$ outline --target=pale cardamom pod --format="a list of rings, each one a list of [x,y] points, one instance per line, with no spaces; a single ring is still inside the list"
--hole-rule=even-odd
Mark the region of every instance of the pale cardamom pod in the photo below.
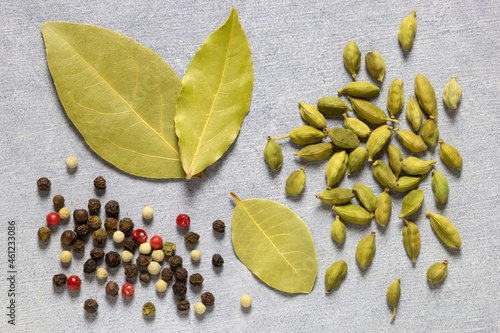
[[[352,97],[355,97],[367,99],[375,96],[380,93],[380,88],[368,82],[362,81],[352,82],[348,84],[342,89],[338,90],[338,94],[344,93]]]
[[[394,174],[398,179],[401,172],[401,162],[403,158],[402,154],[398,147],[392,145],[388,145],[387,150],[389,157],[389,165],[394,173]]]
[[[366,54],[365,58],[365,62],[368,72],[380,82],[382,82],[384,78],[386,70],[386,65],[384,60],[380,53],[379,53],[375,51],[370,51]]]
[[[309,161],[317,160],[321,160],[332,155],[334,149],[334,145],[329,142],[324,143],[320,143],[308,145],[303,148],[298,152],[294,152],[294,155],[305,159]]]
[[[453,248],[460,248],[462,244],[461,239],[456,228],[446,217],[426,211],[426,215],[430,218],[431,225],[433,229],[438,236],[448,247]]]
[[[371,220],[373,218],[373,214],[367,211],[367,210],[360,206],[352,204],[346,204],[348,205],[337,206],[333,206],[333,210],[339,215],[342,220],[352,223],[362,225],[368,224]]]
[[[367,124],[366,124],[358,119],[350,117],[348,117],[345,113],[342,115],[344,118],[344,126],[346,129],[350,129],[352,131],[360,138],[368,137],[370,135],[371,131]]]
[[[392,317],[390,318],[391,322],[395,317],[397,304],[399,300],[401,291],[400,282],[400,278],[398,278],[393,282],[391,283],[387,291],[387,292],[386,296],[388,304],[394,308]]]
[[[308,104],[304,103],[300,100],[298,103],[300,107],[300,113],[303,119],[312,126],[322,130],[323,129],[327,127],[326,119],[325,119],[324,115],[317,110],[315,106]]]
[[[390,114],[391,114],[391,118],[395,118],[397,114],[402,108],[404,104],[404,93],[403,88],[404,82],[396,78],[391,84],[388,91],[387,108]]]
[[[358,70],[360,66],[361,60],[361,53],[358,47],[354,41],[350,41],[345,47],[343,51],[343,57],[345,66],[349,71],[352,75],[353,79],[356,78],[356,73]]]
[[[336,262],[329,267],[326,272],[325,277],[325,285],[326,293],[329,293],[331,289],[337,287],[345,276],[347,272],[348,268],[347,269],[347,264],[345,261],[341,260],[341,261]]]
[[[307,145],[317,143],[327,136],[324,132],[314,127],[310,126],[301,126],[294,129],[287,135],[273,138],[274,140],[278,140],[286,138],[290,138],[295,144],[303,145]]]
[[[346,237],[346,228],[343,222],[341,221],[339,216],[337,215],[333,224],[332,223],[331,231],[332,239],[337,242],[339,243],[343,243],[345,241]]]
[[[317,103],[317,107],[318,111],[325,115],[333,115],[340,116],[348,112],[348,111],[352,111],[344,101],[339,98],[333,97],[321,97]]]
[[[414,96],[412,94],[406,106],[406,117],[412,126],[412,129],[417,132],[418,132],[421,126],[423,118],[423,114],[421,109],[417,102],[414,100]]]
[[[352,105],[355,112],[362,118],[374,124],[379,125],[385,124],[388,121],[396,122],[400,125],[402,124],[398,120],[394,119],[387,118],[386,113],[377,106],[363,99],[347,96]]]
[[[325,170],[325,174],[327,179],[327,189],[330,189],[337,183],[341,180],[346,171],[348,159],[348,154],[343,150],[334,153],[330,159]]]
[[[402,169],[402,170],[407,173],[411,175],[423,175],[429,172],[430,169],[432,165],[437,163],[436,160],[432,159],[431,161],[424,161],[416,157],[412,156],[405,158],[401,163]]]
[[[263,153],[264,154],[264,158],[271,170],[277,170],[282,166],[283,158],[281,147],[269,136],[268,135],[267,143]]]
[[[376,160],[372,165],[372,170],[373,174],[382,186],[392,188],[396,186],[396,182],[397,180],[395,176],[390,167],[381,160]]]
[[[417,28],[417,22],[415,16],[416,12],[417,11],[413,10],[412,14],[404,19],[401,24],[400,29],[398,35],[398,39],[400,43],[403,50],[408,51],[412,46],[416,32]]]
[[[371,234],[363,238],[359,243],[356,250],[356,259],[359,265],[364,269],[370,264],[374,256],[376,248],[375,236],[375,232],[372,230]]]
[[[447,202],[449,194],[449,187],[447,179],[440,173],[435,170],[432,170],[432,179],[431,184],[434,194],[435,198],[439,203],[444,204]]]
[[[421,74],[417,74],[415,81],[415,90],[417,99],[420,106],[423,111],[429,116],[434,116],[436,121],[438,118],[437,101],[434,89],[431,85],[427,78]]]
[[[354,172],[361,169],[364,165],[366,161],[368,154],[367,148],[359,147],[355,149],[349,154],[348,161],[348,175],[350,175]]]
[[[442,281],[443,281],[447,274],[447,268],[448,262],[449,261],[445,260],[441,263],[436,263],[431,266],[427,271],[427,277],[428,281],[432,284],[436,284]]]
[[[377,199],[375,195],[371,189],[367,186],[363,184],[359,183],[358,183],[353,186],[352,190],[360,201],[366,210],[372,213],[374,212],[377,207]]]
[[[402,218],[403,218],[413,214],[422,206],[424,199],[424,191],[419,189],[415,189],[408,192],[403,199],[402,204],[402,213],[397,217]]]
[[[443,161],[449,166],[456,169],[461,170],[462,168],[463,162],[462,158],[457,149],[446,143],[441,139],[440,141],[439,139],[440,147],[440,156]]]
[[[353,149],[359,147],[359,139],[355,133],[349,129],[339,128],[335,127],[325,131],[335,146],[348,149]]]
[[[323,203],[331,205],[342,205],[347,203],[351,201],[351,199],[355,196],[351,189],[337,188],[333,188],[331,189],[327,189],[323,190],[320,194],[316,195],[316,198],[320,199]]]
[[[401,138],[403,146],[414,152],[422,152],[426,150],[427,150],[427,146],[423,140],[420,136],[410,131],[406,130],[400,130],[397,128],[393,129],[398,135]]]
[[[452,76],[452,78],[450,82],[448,82],[444,89],[443,94],[443,100],[446,106],[451,109],[456,109],[461,99],[462,94],[462,90],[460,86],[457,82],[456,80],[456,76]]]
[[[394,189],[399,192],[407,192],[416,188],[417,188],[420,182],[423,179],[424,175],[416,177],[404,176],[399,178]]]
[[[392,211],[392,200],[389,194],[390,189],[386,187],[382,193],[379,196],[377,200],[377,206],[374,213],[375,217],[377,223],[382,226],[386,226],[389,222]]]
[[[304,171],[304,167],[301,167],[300,170],[292,171],[288,178],[287,177],[285,189],[288,196],[289,195],[296,196],[301,193],[305,185],[306,180],[306,176]]]
[[[389,141],[392,136],[392,132],[393,128],[387,125],[381,125],[374,130],[371,134],[366,143],[366,147],[368,151],[368,161],[373,161],[373,159]]]
[[[429,147],[435,147],[437,143],[437,141],[439,137],[439,130],[433,116],[430,116],[428,120],[426,120],[422,126],[421,135],[422,138],[425,144]]]
[[[420,245],[421,243],[419,230],[416,224],[405,219],[404,220],[406,225],[403,229],[403,241],[405,249],[408,255],[412,260],[415,263],[420,250]]]

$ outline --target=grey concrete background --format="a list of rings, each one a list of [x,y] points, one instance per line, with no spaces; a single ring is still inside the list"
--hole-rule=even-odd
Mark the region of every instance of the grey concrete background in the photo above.
[[[498,202],[499,87],[500,12],[497,1],[330,1],[54,1],[3,1],[0,5],[0,120],[1,200],[0,331],[39,332],[127,332],[144,330],[279,332],[302,331],[499,332]],[[121,172],[92,152],[64,113],[48,71],[40,27],[45,21],[56,20],[93,24],[120,32],[159,53],[181,78],[195,52],[212,31],[225,21],[232,6],[238,9],[240,19],[252,48],[255,78],[251,108],[235,143],[219,161],[207,169],[205,179],[164,181],[137,178]],[[413,90],[413,79],[418,72],[427,76],[437,92],[441,138],[459,149],[465,162],[461,173],[449,168],[439,159],[439,148],[429,150],[420,156],[439,160],[435,166],[450,182],[450,199],[444,208],[434,201],[429,174],[420,184],[426,195],[424,206],[411,219],[419,226],[422,240],[421,253],[413,266],[402,245],[402,222],[397,218],[403,196],[394,192],[392,219],[385,230],[374,223],[364,227],[347,224],[346,244],[339,246],[330,239],[330,227],[334,217],[330,208],[313,197],[325,187],[324,170],[328,160],[313,163],[302,161],[292,155],[299,147],[285,140],[281,144],[285,158],[282,169],[275,173],[269,171],[261,155],[268,135],[282,135],[302,124],[296,103],[300,99],[314,105],[319,97],[333,95],[350,80],[342,61],[342,49],[349,40],[355,40],[364,55],[374,49],[384,56],[388,70],[379,96],[374,102],[385,109],[388,85],[397,77],[405,82],[405,104]],[[93,244],[88,241],[84,256],[75,256],[70,266],[61,266],[59,235],[74,223],[57,227],[49,244],[40,245],[35,234],[52,208],[51,197],[62,193],[71,209],[86,207],[88,199],[95,197],[92,180],[100,174],[108,180],[108,188],[100,201],[119,200],[123,217],[127,216],[151,235],[158,234],[177,243],[189,272],[200,272],[206,278],[201,291],[189,288],[187,298],[194,305],[202,291],[210,291],[216,296],[216,305],[202,317],[193,312],[177,313],[171,288],[163,296],[156,293],[153,282],[147,286],[136,282],[136,295],[131,299],[105,297],[104,284],[83,274],[82,267]],[[309,225],[318,253],[318,277],[311,295],[287,295],[266,286],[237,259],[232,248],[230,224],[234,203],[228,192],[233,191],[241,198],[268,198],[289,206]],[[8,325],[7,238],[8,221],[16,222],[16,327]],[[449,251],[434,234],[424,213],[426,209],[445,215],[457,226],[464,245],[460,251]],[[192,217],[191,230],[202,234],[198,248],[204,257],[198,266],[192,264],[174,220],[183,211]],[[377,252],[366,273],[357,266],[354,254],[358,241],[372,230],[377,231]],[[403,55],[397,39],[400,22],[416,8],[419,29],[411,52]],[[332,262],[344,259],[350,270],[339,288],[327,296],[324,291],[324,273]],[[288,173],[304,165],[308,179],[304,193],[297,198],[285,197],[284,184]],[[441,100],[442,89],[454,74],[464,92],[458,110],[446,110]],[[81,275],[84,283],[78,293],[52,287],[51,277],[58,272]],[[384,299],[388,285],[400,276],[402,291],[395,323],[388,322],[392,312]],[[430,286],[425,277],[428,266],[444,259],[450,260],[448,276],[442,285]],[[370,186],[378,196],[382,190],[367,167],[341,182],[340,187],[350,187],[358,181]],[[35,181],[44,175],[52,180],[50,195],[39,195]],[[210,223],[217,218],[226,221],[229,229],[221,238],[213,234]],[[158,311],[153,319],[143,319],[141,308],[147,300],[155,303]],[[95,316],[83,312],[84,299],[95,298],[101,307]],[[155,218],[149,224],[141,220],[141,209],[145,204],[155,208]],[[76,173],[66,171],[65,158],[74,154],[81,160]],[[218,251],[226,260],[222,270],[214,271],[209,258]],[[250,311],[243,311],[238,302],[243,293],[254,297]],[[124,283],[123,266],[107,278]],[[371,80],[362,64],[358,80]],[[328,118],[329,127],[342,125],[341,119]],[[109,239],[104,250],[121,249]],[[402,128],[410,128],[402,112]],[[399,139],[393,136],[391,143],[401,147]]]

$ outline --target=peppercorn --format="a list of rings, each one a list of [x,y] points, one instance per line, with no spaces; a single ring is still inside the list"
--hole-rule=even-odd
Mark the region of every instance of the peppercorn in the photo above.
[[[83,240],[79,239],[77,239],[73,245],[72,248],[74,253],[80,253],[84,251],[85,249],[85,242]]]
[[[182,257],[178,256],[172,256],[169,258],[169,262],[172,269],[175,269],[182,266],[183,262],[183,261]]]
[[[147,283],[149,283],[151,281],[151,277],[149,273],[146,271],[144,271],[140,273],[139,278],[142,282]]]
[[[101,248],[95,248],[90,251],[90,255],[91,259],[95,260],[96,262],[104,258],[105,254],[103,249]]]
[[[60,255],[60,261],[63,263],[69,263],[71,261],[72,257],[72,256],[71,252],[67,251],[62,251],[62,253]]]
[[[194,273],[196,274],[192,274],[189,278],[189,282],[192,283],[190,284],[196,287],[201,286],[204,280],[201,274],[197,273]]]
[[[113,237],[113,241],[118,244],[122,243],[125,238],[125,234],[121,231],[118,230],[114,232]]]
[[[88,209],[91,215],[97,215],[98,214],[101,207],[101,204],[99,200],[95,198],[91,198],[93,199],[89,199],[88,204]]]
[[[149,302],[148,302],[144,304],[142,309],[144,317],[145,316],[151,316],[155,314],[156,310],[156,309],[153,303]]]
[[[157,291],[158,292],[162,292],[160,293],[166,292],[168,285],[164,280],[160,279],[155,283],[155,287]]]
[[[221,255],[219,254],[214,254],[212,258],[212,262],[213,266],[218,267],[219,267],[223,266],[224,262],[224,261]]]
[[[113,281],[109,281],[106,285],[105,290],[106,294],[112,296],[116,296],[118,293],[120,288],[119,287],[117,283]]]
[[[105,220],[105,229],[106,229],[108,233],[112,234],[113,233],[117,230],[118,222],[118,221],[116,218],[112,217],[107,217]]]
[[[108,216],[115,217],[116,217],[119,215],[120,209],[119,204],[118,202],[114,200],[111,200],[107,202],[105,206],[105,210]]]
[[[225,224],[224,222],[220,220],[217,220],[213,222],[212,225],[213,230],[219,233],[224,233],[225,231]]]
[[[138,266],[145,267],[149,265],[150,264],[150,260],[149,256],[140,254],[142,255],[140,255],[137,257],[136,262]]]
[[[98,229],[101,227],[102,223],[102,222],[99,216],[96,215],[92,215],[88,220],[87,224],[92,228],[94,229]]]
[[[53,276],[52,280],[53,284],[59,287],[60,287],[65,285],[67,281],[67,277],[66,275],[61,273],[62,274],[57,274]]]
[[[84,209],[78,209],[73,212],[73,217],[76,223],[86,223],[88,220],[88,212]]]
[[[175,282],[172,286],[173,293],[177,296],[182,297],[184,297],[187,291],[187,288],[185,284],[180,282]]]
[[[84,264],[83,269],[84,273],[88,274],[96,272],[97,266],[97,262],[92,259],[88,259]]]
[[[171,256],[175,255],[176,247],[174,243],[170,242],[165,242],[162,247],[162,251],[164,252],[165,256]]]
[[[77,237],[75,233],[71,230],[65,230],[61,235],[61,242],[63,245],[70,246],[74,243]]]
[[[152,260],[159,262],[162,262],[164,259],[164,254],[162,250],[154,250],[151,255]]]
[[[194,307],[196,313],[200,315],[204,314],[206,311],[206,306],[201,302],[197,302]]]
[[[88,235],[90,231],[90,229],[87,223],[83,224],[80,224],[76,226],[75,225],[74,231],[78,237],[82,238]]]
[[[131,219],[126,217],[119,221],[119,230],[126,234],[134,229],[134,224]]]
[[[95,241],[100,244],[104,244],[107,238],[107,234],[105,230],[101,228],[99,228],[92,233],[92,237],[94,240]]]
[[[56,195],[53,197],[53,201],[54,207],[56,207],[58,209],[62,208],[64,205],[65,200],[63,196],[61,195]]]
[[[105,261],[106,265],[113,268],[118,266],[121,262],[121,258],[120,254],[114,251],[109,251],[105,256]]]
[[[152,248],[150,244],[146,242],[141,244],[140,244],[139,248],[139,252],[146,255],[151,253]]]
[[[185,300],[181,300],[176,303],[177,309],[180,311],[185,311],[189,310],[190,306],[190,305],[189,301]]]
[[[75,169],[78,165],[78,158],[75,156],[69,156],[66,160],[66,162],[67,168],[71,169]]]
[[[136,241],[132,238],[134,237],[125,237],[122,243],[124,249],[129,251],[133,253],[136,247]]]
[[[105,280],[108,276],[108,273],[105,268],[99,268],[96,273],[97,278],[101,280]]]
[[[132,261],[133,257],[133,255],[130,251],[126,250],[125,250],[121,253],[121,257],[123,262],[127,262],[128,264],[128,262]]]
[[[154,210],[150,207],[149,206],[145,206],[142,211],[142,214],[143,218],[148,220],[152,219],[154,214]]]
[[[88,313],[93,313],[97,312],[99,306],[95,299],[87,299],[84,303],[84,310]]]
[[[152,275],[158,275],[160,273],[161,269],[161,265],[157,262],[153,261],[147,267],[148,272]]]
[[[193,232],[189,232],[185,235],[184,239],[187,244],[196,244],[198,241],[200,236],[197,234]]]
[[[172,280],[174,273],[170,268],[164,268],[161,273],[161,276],[163,280],[167,282],[171,280]]]
[[[37,232],[39,240],[43,242],[47,242],[49,240],[51,235],[51,231],[49,227],[48,226],[44,226],[44,227],[39,228],[38,233]]]
[[[243,295],[240,300],[241,306],[245,308],[247,308],[251,306],[252,302],[252,298],[248,295]]]
[[[60,209],[59,212],[60,219],[66,220],[70,218],[71,214],[70,210],[66,207],[64,207]]]
[[[192,250],[190,254],[192,260],[197,261],[199,261],[201,258],[201,252],[198,250]]]
[[[211,306],[213,305],[215,300],[213,294],[209,292],[206,292],[201,295],[201,300],[203,304],[207,306]]]
[[[180,281],[184,281],[187,279],[188,275],[188,271],[183,267],[178,267],[176,270],[174,275],[177,280]]]
[[[50,189],[51,185],[50,179],[43,177],[37,180],[37,186],[40,191],[47,191]]]
[[[104,191],[106,188],[106,181],[102,176],[98,176],[98,177],[94,179],[94,186],[96,190],[100,191]]]
[[[138,274],[138,269],[137,265],[133,264],[127,264],[124,271],[127,281],[130,280],[134,281],[137,278]]]

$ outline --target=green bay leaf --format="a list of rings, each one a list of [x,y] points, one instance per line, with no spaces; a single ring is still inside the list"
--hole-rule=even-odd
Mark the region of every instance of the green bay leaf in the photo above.
[[[317,256],[313,240],[310,232],[305,222],[289,208],[274,201],[263,199],[248,199],[241,201],[232,191],[231,194],[236,201],[236,206],[233,212],[231,228],[233,246],[237,255],[250,271],[271,287],[289,293],[310,293],[314,285],[317,273]]]
[[[175,129],[178,137],[182,163],[188,179],[200,172],[220,158],[233,142],[238,134],[242,123],[249,110],[253,86],[253,64],[249,44],[238,18],[237,12],[233,7],[226,22],[211,34],[196,53],[187,69],[182,82],[182,87],[177,101],[175,121]]]
[[[41,29],[46,47],[48,65],[61,102],[68,116],[93,150],[104,159],[127,173],[147,178],[180,178],[185,177],[181,162],[174,126],[175,106],[177,97],[181,87],[181,81],[173,70],[152,50],[115,31],[90,25],[61,22],[46,22]]]

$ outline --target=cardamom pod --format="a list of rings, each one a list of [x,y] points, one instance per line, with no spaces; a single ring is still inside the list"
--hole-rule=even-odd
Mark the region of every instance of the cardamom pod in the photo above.
[[[303,119],[312,126],[322,130],[323,129],[327,127],[326,119],[325,119],[324,115],[317,110],[315,106],[308,104],[304,103],[301,101],[298,102],[300,109],[300,113]]]
[[[396,122],[400,125],[402,124],[398,120],[394,119],[387,118],[386,113],[377,106],[363,99],[347,96],[352,105],[355,112],[362,118],[374,124],[379,125],[385,124],[388,121]]]
[[[377,200],[377,206],[374,213],[375,217],[377,223],[382,226],[386,226],[389,222],[392,210],[392,200],[388,192],[390,189],[386,187],[382,193],[379,196]]]
[[[376,160],[372,165],[372,170],[373,174],[382,186],[392,188],[396,186],[396,178],[390,167],[381,160]]]
[[[448,247],[453,248],[460,248],[462,244],[461,239],[456,228],[446,217],[426,211],[426,215],[430,218],[431,225],[433,229],[438,236]]]
[[[327,270],[325,276],[325,285],[326,293],[329,293],[331,289],[337,287],[345,276],[347,272],[347,264],[345,261],[341,260],[332,264]]]
[[[439,137],[439,130],[433,116],[430,116],[428,120],[426,120],[422,126],[421,136],[425,144],[429,147],[435,147],[437,143],[437,141]]]
[[[442,204],[444,204],[447,202],[449,194],[449,187],[447,179],[440,173],[435,170],[432,170],[432,179],[431,184],[434,194],[436,201]]]
[[[295,144],[303,145],[307,145],[317,143],[327,136],[324,132],[314,127],[310,126],[301,126],[294,129],[287,135],[273,138],[274,140],[278,140],[286,138],[290,138]]]
[[[380,93],[380,88],[368,82],[362,81],[352,82],[348,84],[342,89],[338,90],[338,94],[344,93],[352,97],[355,97],[367,99],[375,96]]]
[[[373,230],[371,234],[363,238],[359,243],[356,250],[356,259],[359,265],[364,269],[370,264],[374,256],[375,250],[376,250],[375,233]]]
[[[297,196],[301,193],[304,187],[306,180],[306,176],[304,171],[304,167],[301,167],[300,170],[296,170],[291,172],[291,173],[287,179],[285,188],[287,195]]]
[[[427,78],[421,74],[417,74],[415,81],[415,90],[419,105],[420,105],[422,110],[429,116],[434,116],[436,121],[438,118],[437,101],[434,89],[431,85]]]
[[[334,153],[330,159],[325,170],[325,174],[327,179],[327,189],[330,189],[337,183],[341,180],[346,171],[348,159],[348,156],[345,150],[341,150]]]
[[[397,217],[402,218],[403,218],[413,214],[422,206],[424,199],[424,191],[419,189],[415,189],[408,192],[403,199],[402,204],[402,213]]]
[[[388,91],[387,108],[390,114],[391,114],[391,118],[395,118],[398,112],[399,113],[402,108],[404,104],[404,93],[403,88],[404,82],[396,78],[391,84]]]
[[[266,161],[269,166],[271,170],[278,170],[282,165],[283,160],[283,156],[281,148],[270,136],[268,136],[267,141],[267,143],[263,153],[265,161]]]
[[[419,230],[416,224],[405,219],[404,220],[406,225],[403,229],[403,241],[405,249],[408,255],[412,260],[415,263],[420,250],[420,245],[421,243]]]
[[[457,82],[456,80],[456,76],[452,76],[452,78],[450,82],[448,82],[444,89],[443,94],[443,100],[446,106],[451,109],[456,109],[461,99],[462,94],[462,90],[460,86]]]
[[[403,158],[402,154],[398,147],[392,145],[388,145],[387,150],[389,157],[389,165],[394,173],[394,174],[398,179],[401,172],[401,162]]]
[[[391,283],[387,291],[387,292],[386,296],[388,304],[394,308],[392,317],[390,318],[391,322],[395,317],[396,313],[396,307],[399,300],[401,291],[400,284],[400,278],[398,278],[393,282]]]
[[[406,117],[412,126],[412,129],[417,132],[418,132],[421,126],[423,118],[423,114],[421,109],[417,102],[414,99],[414,95],[411,95],[409,100],[406,106]]]
[[[424,161],[416,157],[412,156],[405,158],[401,163],[402,169],[402,170],[407,173],[411,175],[423,175],[427,173],[430,169],[432,165],[437,163],[435,159],[433,159],[430,161]]]
[[[462,158],[457,149],[450,145],[446,143],[441,139],[440,141],[439,139],[440,149],[440,156],[443,161],[449,166],[456,169],[461,170],[462,168],[463,162]]]
[[[442,281],[443,281],[447,274],[447,268],[448,262],[449,261],[445,260],[441,263],[436,263],[432,265],[431,266],[427,271],[427,278],[430,284],[436,284]]]
[[[377,207],[377,199],[375,195],[371,189],[367,186],[363,184],[359,183],[358,183],[353,186],[352,190],[360,201],[365,209],[370,212],[373,213]]]
[[[342,205],[347,203],[351,201],[351,199],[355,196],[351,189],[337,188],[333,188],[331,189],[327,189],[323,190],[320,194],[316,195],[316,198],[320,199],[323,203],[331,205]]]
[[[374,130],[368,139],[366,145],[368,152],[368,161],[373,161],[373,159],[380,151],[389,141],[392,136],[392,132],[393,128],[387,125],[381,125]]]
[[[367,211],[367,210],[360,206],[352,204],[346,204],[348,205],[336,206],[331,207],[339,216],[343,220],[355,224],[364,225],[370,222],[373,217],[373,214]]]
[[[422,152],[426,150],[427,150],[427,146],[423,140],[420,136],[410,131],[406,130],[400,130],[397,128],[393,129],[398,135],[401,138],[403,146],[414,152]]]
[[[317,160],[321,160],[333,154],[334,146],[331,142],[326,142],[324,143],[320,143],[308,145],[303,148],[298,152],[294,152],[294,155],[305,159],[309,161]]]
[[[339,98],[333,97],[321,97],[317,103],[317,107],[318,111],[325,115],[333,115],[340,116],[348,112],[348,111],[352,111],[344,101]]]
[[[401,177],[397,180],[396,187],[394,187],[395,190],[399,192],[407,192],[416,188],[417,188],[420,182],[423,179],[424,175],[416,177],[405,176]]]
[[[368,154],[367,148],[359,147],[355,149],[349,154],[348,161],[348,175],[362,168],[364,165],[366,161]]]
[[[365,62],[368,72],[380,82],[382,82],[384,78],[386,69],[386,65],[384,60],[380,53],[379,53],[375,51],[370,51],[366,54],[365,58]]]
[[[354,41],[350,41],[345,47],[343,51],[343,56],[345,67],[349,70],[354,80],[356,77],[356,73],[358,70],[360,66],[361,60],[361,53],[358,47]]]
[[[345,241],[346,237],[346,228],[343,222],[341,221],[339,216],[337,215],[334,222],[333,223],[331,229],[331,233],[333,240],[339,243],[343,243]]]
[[[412,46],[416,32],[417,28],[417,22],[415,16],[416,12],[417,11],[413,10],[412,14],[404,19],[401,24],[400,29],[398,35],[398,39],[400,43],[403,50],[408,51]]]
[[[325,131],[335,146],[348,149],[353,149],[359,147],[359,140],[357,136],[354,132],[349,129],[339,128],[335,127]]]
[[[344,126],[346,129],[350,129],[352,131],[360,138],[368,137],[370,135],[371,131],[368,125],[356,118],[348,117],[345,113],[342,115],[344,118]]]

